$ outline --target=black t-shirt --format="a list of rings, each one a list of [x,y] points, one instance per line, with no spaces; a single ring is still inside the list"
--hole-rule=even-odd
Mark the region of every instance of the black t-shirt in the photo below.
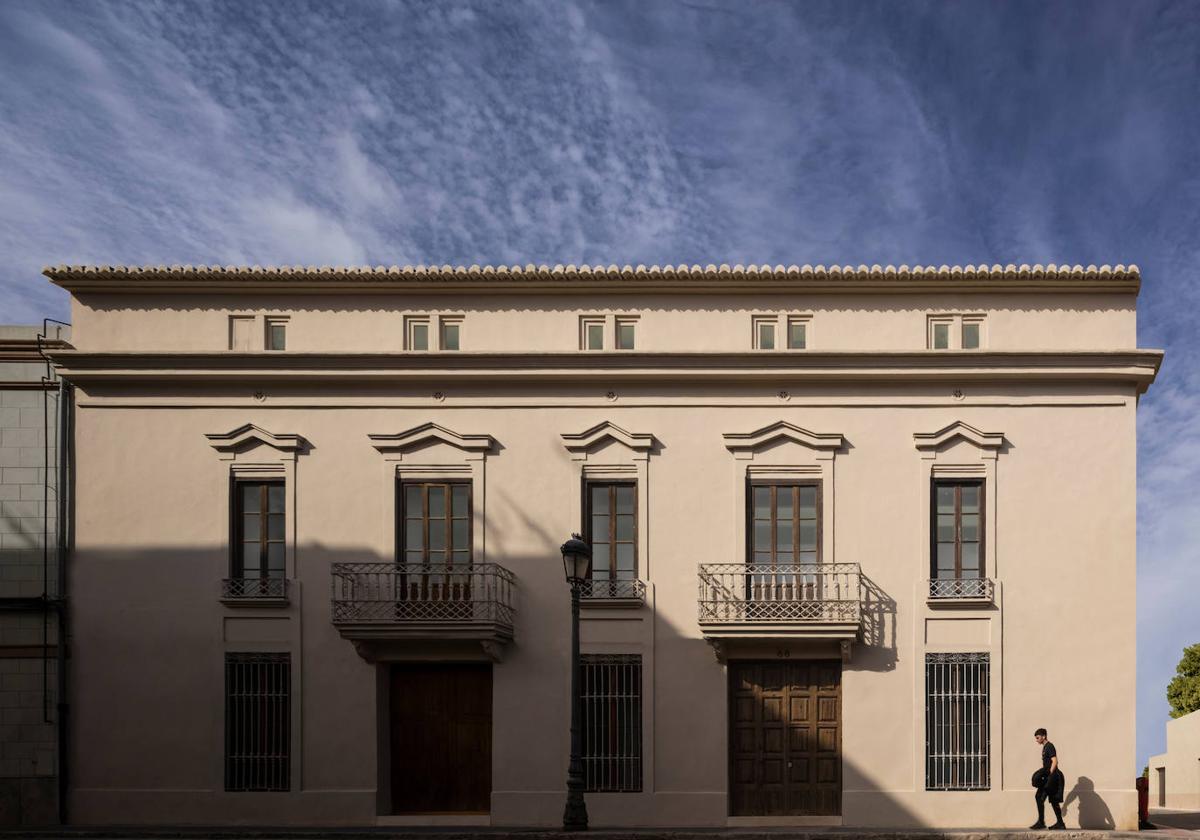
[[[1052,742],[1047,741],[1043,746],[1042,753],[1043,768],[1048,774],[1051,770],[1051,759],[1056,756],[1056,750]]]

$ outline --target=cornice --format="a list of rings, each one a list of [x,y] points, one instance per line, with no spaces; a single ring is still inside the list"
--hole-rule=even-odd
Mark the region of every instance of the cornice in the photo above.
[[[960,439],[967,440],[981,449],[998,450],[1004,445],[1004,433],[990,433],[984,432],[962,421],[957,421],[935,432],[929,433],[914,433],[915,448],[922,451],[937,450],[949,443]]]
[[[565,449],[573,453],[586,452],[602,441],[612,440],[620,443],[635,452],[645,453],[654,447],[654,436],[648,433],[632,433],[609,421],[604,421],[580,433],[565,433],[561,434]]]
[[[65,349],[49,353],[63,378],[80,383],[95,381],[306,381],[446,383],[458,382],[703,381],[841,382],[894,380],[1001,381],[1123,381],[1137,384],[1139,394],[1153,382],[1163,358],[1162,350],[1110,350],[1106,351],[966,352],[944,351],[867,352],[615,353],[498,354],[470,353],[407,354],[403,353],[91,353]]]
[[[731,453],[756,452],[780,440],[787,440],[815,450],[832,451],[838,450],[845,444],[843,435],[836,433],[815,433],[786,421],[781,420],[749,433],[727,433],[722,435],[726,447]]]
[[[95,292],[126,294],[151,293],[429,293],[576,294],[598,292],[723,294],[737,292],[835,294],[840,293],[870,293],[875,294],[937,292],[974,293],[997,291],[1044,292],[1108,292],[1136,294],[1140,287],[1140,273],[1137,265],[1022,265],[913,266],[735,265],[619,266],[531,265],[519,266],[264,267],[254,266],[57,266],[44,268],[42,273],[54,283],[76,294]]]
[[[282,452],[294,453],[303,449],[306,444],[304,438],[297,434],[274,434],[253,424],[247,423],[226,433],[205,434],[211,446],[219,452],[226,453],[236,452],[250,444],[270,446]]]
[[[461,434],[433,422],[428,422],[400,433],[390,434],[368,434],[373,446],[382,453],[402,452],[434,442],[445,443],[467,452],[489,452],[496,442],[489,434]]]

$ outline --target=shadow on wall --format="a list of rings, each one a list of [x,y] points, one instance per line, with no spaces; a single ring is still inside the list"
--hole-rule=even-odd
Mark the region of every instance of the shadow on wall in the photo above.
[[[1062,808],[1065,819],[1072,803],[1076,803],[1078,824],[1085,829],[1113,829],[1116,824],[1108,806],[1096,792],[1094,782],[1088,776],[1080,776],[1076,784],[1064,801]]]

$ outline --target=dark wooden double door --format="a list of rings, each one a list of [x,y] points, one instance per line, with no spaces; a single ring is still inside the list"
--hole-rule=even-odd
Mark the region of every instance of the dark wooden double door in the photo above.
[[[393,813],[485,813],[490,811],[492,720],[492,672],[490,664],[462,663],[417,663],[392,666],[390,678],[391,799]]]
[[[730,813],[736,816],[801,816],[840,815],[841,798],[841,661],[787,660],[763,662],[733,662],[729,663],[730,695],[729,704],[730,726]]]

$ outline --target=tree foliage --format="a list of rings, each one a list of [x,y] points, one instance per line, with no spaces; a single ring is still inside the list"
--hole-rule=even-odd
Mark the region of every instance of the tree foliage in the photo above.
[[[1171,707],[1170,714],[1172,718],[1177,718],[1200,709],[1200,642],[1184,648],[1183,655],[1177,667],[1177,674],[1169,683],[1167,689],[1167,698]]]

